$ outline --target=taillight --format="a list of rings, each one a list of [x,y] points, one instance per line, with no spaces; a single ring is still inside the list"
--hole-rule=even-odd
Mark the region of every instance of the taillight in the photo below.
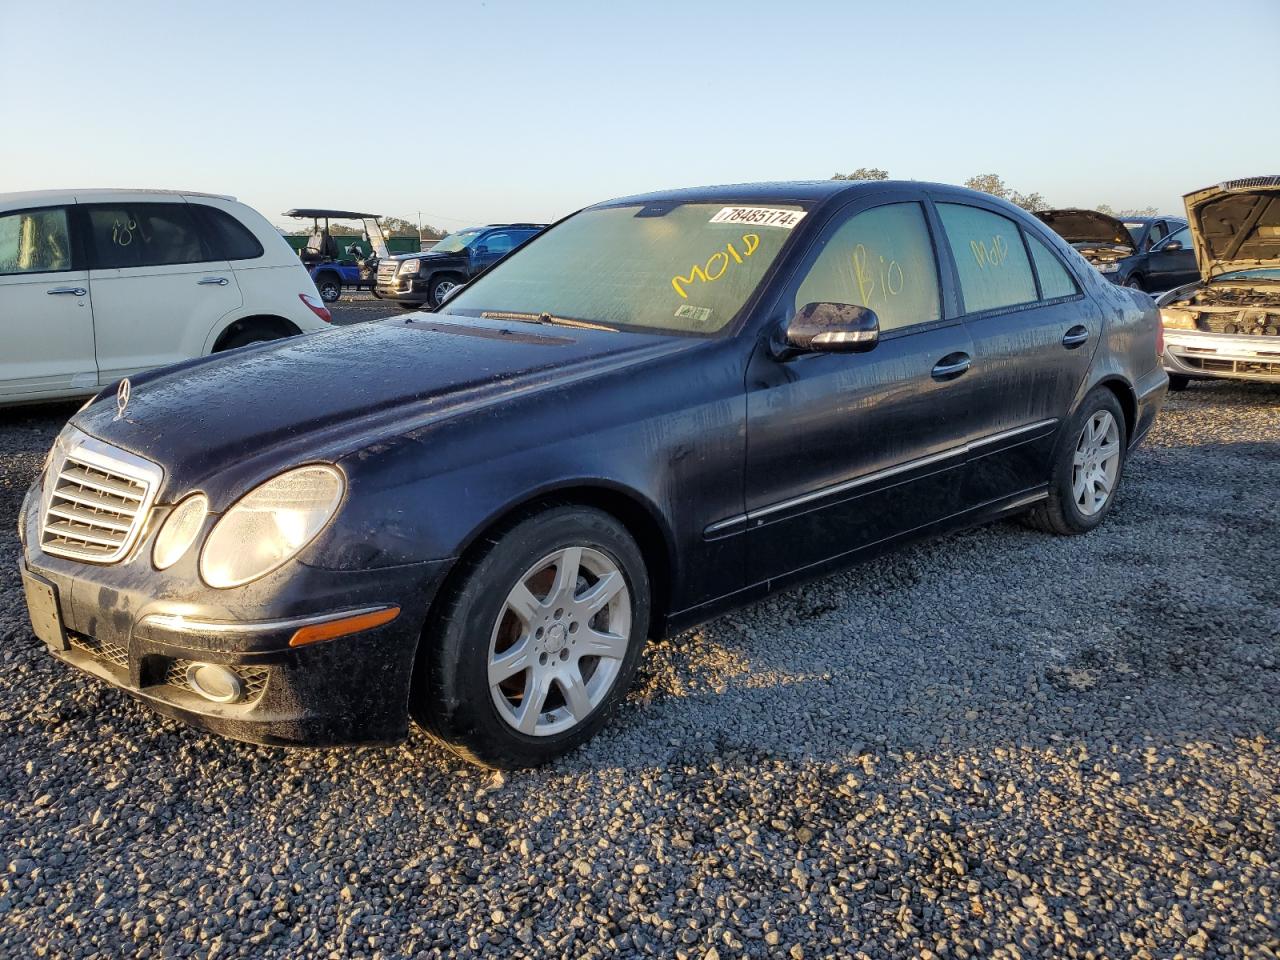
[[[318,317],[323,321],[330,324],[332,320],[331,312],[325,306],[323,302],[313,295],[301,293],[298,298]]]

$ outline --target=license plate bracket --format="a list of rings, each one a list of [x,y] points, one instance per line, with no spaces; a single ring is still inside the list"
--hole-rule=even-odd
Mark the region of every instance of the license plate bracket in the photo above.
[[[52,584],[23,570],[22,575],[24,591],[33,632],[51,650],[60,652],[68,649],[68,642],[60,611],[57,588]]]

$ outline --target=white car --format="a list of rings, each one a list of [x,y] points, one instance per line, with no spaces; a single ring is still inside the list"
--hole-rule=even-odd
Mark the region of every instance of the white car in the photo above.
[[[230,197],[187,192],[95,189],[0,194],[0,405],[90,395],[132,373],[256,342],[327,328],[331,318],[306,270],[282,236],[260,214]]]

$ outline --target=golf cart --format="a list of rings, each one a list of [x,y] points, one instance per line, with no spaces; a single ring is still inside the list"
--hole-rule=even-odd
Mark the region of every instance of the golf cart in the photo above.
[[[378,260],[388,258],[389,252],[377,214],[327,209],[300,208],[287,211],[284,216],[313,220],[313,229],[305,247],[300,253],[300,258],[308,270],[323,300],[328,304],[338,300],[344,287],[367,288],[372,292],[375,286]],[[364,229],[362,239],[372,247],[372,255],[366,258],[351,236],[334,237],[330,230],[330,219],[362,221]]]

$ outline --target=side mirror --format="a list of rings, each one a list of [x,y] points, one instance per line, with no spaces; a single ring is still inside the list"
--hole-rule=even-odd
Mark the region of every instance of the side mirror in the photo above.
[[[806,304],[792,319],[786,329],[786,346],[797,352],[865,352],[873,348],[879,341],[879,322],[876,313],[865,306],[825,302]]]
[[[1160,247],[1158,252],[1172,252],[1184,249],[1184,246],[1181,241],[1171,241]]]
[[[489,253],[488,247],[485,245],[479,245],[473,248],[474,252],[477,256],[483,256]]]

